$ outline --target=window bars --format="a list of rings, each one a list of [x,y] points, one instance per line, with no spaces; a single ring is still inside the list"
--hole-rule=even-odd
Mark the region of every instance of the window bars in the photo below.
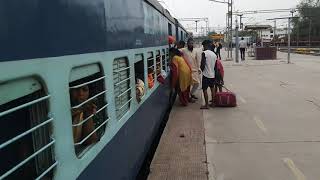
[[[166,62],[167,64],[166,59],[166,54],[165,49],[162,49],[162,70],[166,71]]]
[[[105,88],[104,82],[106,77],[100,70],[93,74],[83,78],[77,79],[69,84],[70,94],[70,100],[72,105],[71,109],[72,117],[72,125],[75,150],[78,158],[85,149],[86,148],[95,143],[103,136],[108,122],[110,120],[107,114],[107,107],[110,105],[106,102],[105,98],[107,91]],[[89,66],[80,67],[82,70]]]
[[[124,115],[130,110],[130,104],[133,98],[131,97],[131,93],[132,89],[130,86],[131,78],[130,74],[130,70],[131,66],[129,66],[129,63],[127,58],[119,58],[114,60],[113,65],[114,86],[115,102],[116,114],[117,120],[121,120]]]
[[[156,74],[158,78],[161,74],[161,57],[160,50],[157,50],[156,53]]]
[[[0,105],[0,119],[4,128],[0,134],[2,134],[0,138],[0,160],[1,158],[0,166],[5,167],[0,170],[0,179],[14,178],[29,177],[35,179],[40,179],[44,177],[48,179],[52,179],[52,170],[57,166],[58,162],[54,161],[53,148],[55,141],[51,134],[51,126],[54,120],[54,117],[48,115],[48,101],[51,96],[45,93],[41,86],[41,89],[22,97],[18,97],[9,102]],[[11,92],[0,92],[10,94],[13,96],[20,93],[13,91]],[[17,82],[13,81],[5,84],[14,84]],[[21,82],[26,83],[22,81],[27,79],[18,80]],[[39,81],[32,79],[40,84]],[[20,89],[17,85],[16,89]]]
[[[147,60],[148,68],[148,79],[149,89],[152,89],[154,87],[155,77],[155,70],[154,57],[154,53],[152,52],[148,52]]]

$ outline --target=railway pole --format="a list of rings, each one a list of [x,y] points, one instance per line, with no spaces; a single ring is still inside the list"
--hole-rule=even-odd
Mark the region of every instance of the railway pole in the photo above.
[[[288,62],[286,63],[290,64],[291,62],[290,58],[291,50],[291,41],[290,43],[291,39],[291,36],[290,38],[291,34],[291,19],[289,16],[288,21],[288,60],[287,58]]]
[[[297,49],[299,46],[299,37],[300,31],[299,33],[300,26],[299,28],[299,23],[297,23],[297,32],[296,43]]]
[[[232,29],[233,31],[233,11],[232,6],[233,8],[233,3],[232,1],[234,0],[228,0],[229,18],[230,16],[230,29],[229,27],[230,33],[230,47],[231,45],[230,49],[231,47],[230,52],[230,57],[231,61],[233,58],[232,51],[233,47],[232,43],[233,45],[232,41],[233,37]]]
[[[227,59],[230,59],[230,51],[229,51],[230,49],[229,44],[230,46],[230,42],[229,38],[230,38],[229,36],[230,32],[229,34],[230,29],[229,24],[229,13],[226,13],[226,24],[227,22],[226,27],[226,31],[225,35],[226,33],[226,39],[225,37],[226,41],[226,45],[227,55]]]
[[[274,21],[274,34],[273,41],[274,39],[274,44],[276,47],[276,43],[277,37],[276,39],[277,34],[276,29],[277,31],[276,27],[277,23],[276,22],[276,18]],[[278,51],[278,48],[277,49]]]
[[[225,33],[229,34],[228,35],[228,39],[227,37],[228,45],[227,43],[228,49],[228,58],[225,60],[229,60],[231,61],[233,60],[232,55],[233,57],[232,52],[233,51],[232,44],[232,18],[233,14],[232,10],[233,12],[232,5],[233,7],[233,3],[232,1],[234,0],[208,0],[210,1],[219,3],[223,3],[228,5],[227,22],[227,27],[229,31]]]
[[[198,22],[200,21],[196,20],[195,19],[196,27],[196,33],[198,28]]]
[[[311,45],[311,18],[309,18],[309,35],[308,40],[309,38],[308,42],[309,40],[309,45],[308,45],[310,49]]]

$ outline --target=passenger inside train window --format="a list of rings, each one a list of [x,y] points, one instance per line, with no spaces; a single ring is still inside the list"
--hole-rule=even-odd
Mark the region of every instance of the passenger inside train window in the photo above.
[[[107,109],[108,103],[105,98],[106,96],[105,76],[101,70],[101,67],[97,64],[92,64],[90,65],[80,66],[72,69],[70,76],[69,90],[70,98],[71,109],[72,126],[74,145],[74,149],[77,157],[83,156],[93,145],[99,141],[101,137],[105,134],[107,125],[109,120]]]
[[[90,116],[95,114],[97,111],[97,107],[95,102],[94,101],[90,101],[86,103],[81,107],[76,109],[72,109],[72,117],[73,125],[78,125],[73,127],[73,133],[74,143],[78,143],[88,136],[94,131],[95,127],[93,119],[91,118],[87,121],[82,124],[79,124],[83,121]],[[72,106],[75,106],[80,104],[88,100],[90,94],[90,90],[88,85],[86,85],[76,89],[71,89],[70,95],[71,97]],[[85,145],[89,145],[94,143],[98,141],[98,137],[96,133],[94,133],[82,144]]]
[[[154,84],[154,70],[150,68],[148,68],[148,86],[150,89],[153,88]]]
[[[150,89],[154,87],[154,81],[156,77],[155,74],[155,70],[154,57],[153,52],[149,52],[148,59],[148,85],[149,89]]]
[[[136,63],[135,64],[135,71],[136,87],[136,98],[138,102],[141,102],[142,97],[145,95],[145,87],[144,78],[145,80],[144,71],[144,63],[142,59],[141,61],[140,61]]]
[[[1,176],[10,171],[12,172],[3,177],[3,179],[27,179],[25,180],[35,179],[52,165],[54,160],[52,159],[53,155],[51,150],[51,146],[34,156],[31,160],[26,160],[36,152],[51,142],[50,135],[51,123],[48,123],[28,133],[23,136],[19,136],[22,134],[37,126],[47,120],[47,101],[40,101],[42,102],[35,103],[2,116],[0,116],[0,120],[2,129],[0,132],[0,145],[3,146],[0,151],[0,176]],[[33,101],[46,95],[42,88],[29,94],[17,93],[12,95],[17,96],[12,100],[5,103],[5,98],[0,100],[0,113],[16,108],[22,105]],[[52,176],[52,172],[49,171],[42,179],[49,180]],[[10,94],[3,92],[7,89],[0,84],[0,94]],[[27,83],[28,81],[24,79],[20,80],[14,82],[19,85],[21,81]],[[23,84],[20,86],[16,85],[15,89],[23,89]],[[11,171],[14,167],[20,165],[18,169]],[[9,82],[4,84],[14,84]],[[4,143],[9,143],[6,145],[2,144]],[[25,90],[20,92],[26,92]],[[31,92],[32,88],[30,88]],[[25,161],[25,163],[21,162]]]
[[[156,53],[156,72],[157,78],[161,73],[161,57],[160,50],[157,50]]]
[[[145,94],[145,86],[144,82],[140,79],[137,79],[136,82],[136,98],[139,103],[141,102],[142,98]]]

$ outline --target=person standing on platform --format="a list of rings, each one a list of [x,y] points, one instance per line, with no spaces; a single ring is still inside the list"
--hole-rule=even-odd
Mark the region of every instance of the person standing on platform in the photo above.
[[[179,96],[179,98],[181,105],[186,106],[187,106],[190,100],[190,87],[192,83],[191,69],[188,64],[182,56],[182,54],[179,49],[174,48],[170,48],[170,57],[172,58],[171,67],[171,72],[172,76],[171,83],[171,87],[175,89]]]
[[[210,50],[210,43],[212,43],[208,40],[206,40],[202,43],[204,50],[202,54],[201,65],[200,67],[202,71],[203,76],[202,77],[202,88],[204,96],[205,101],[205,105],[200,108],[201,109],[209,109],[209,104],[208,95],[207,90],[209,86],[211,90],[212,99],[212,103],[210,106],[213,107],[214,107],[214,103],[215,89],[215,73],[216,55]]]
[[[219,42],[217,42],[216,45],[216,52],[217,58],[221,60],[221,54],[222,44]]]
[[[181,49],[185,47],[185,42],[181,40],[181,42],[180,40],[177,44],[177,49]]]
[[[200,65],[201,55],[199,51],[194,48],[194,42],[192,38],[189,38],[187,42],[187,48],[185,48],[181,49],[181,51],[185,60],[188,62],[191,68],[192,72],[192,77],[193,83],[192,88],[190,92],[191,96],[190,95],[191,100],[190,101],[194,100],[193,99],[197,100],[198,99],[195,95],[195,93],[199,87],[200,83],[200,73],[201,75]]]
[[[210,48],[210,50],[216,54],[215,48],[216,50],[216,44],[213,42],[212,41]]]
[[[242,36],[240,43],[239,41],[239,45],[241,56],[241,60],[244,61],[245,59],[245,53],[247,45],[247,43]]]

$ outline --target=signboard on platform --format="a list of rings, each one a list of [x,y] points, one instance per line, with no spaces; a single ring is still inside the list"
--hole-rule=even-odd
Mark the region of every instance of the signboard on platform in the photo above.
[[[224,39],[224,34],[214,34],[209,36],[211,39],[218,40]]]

